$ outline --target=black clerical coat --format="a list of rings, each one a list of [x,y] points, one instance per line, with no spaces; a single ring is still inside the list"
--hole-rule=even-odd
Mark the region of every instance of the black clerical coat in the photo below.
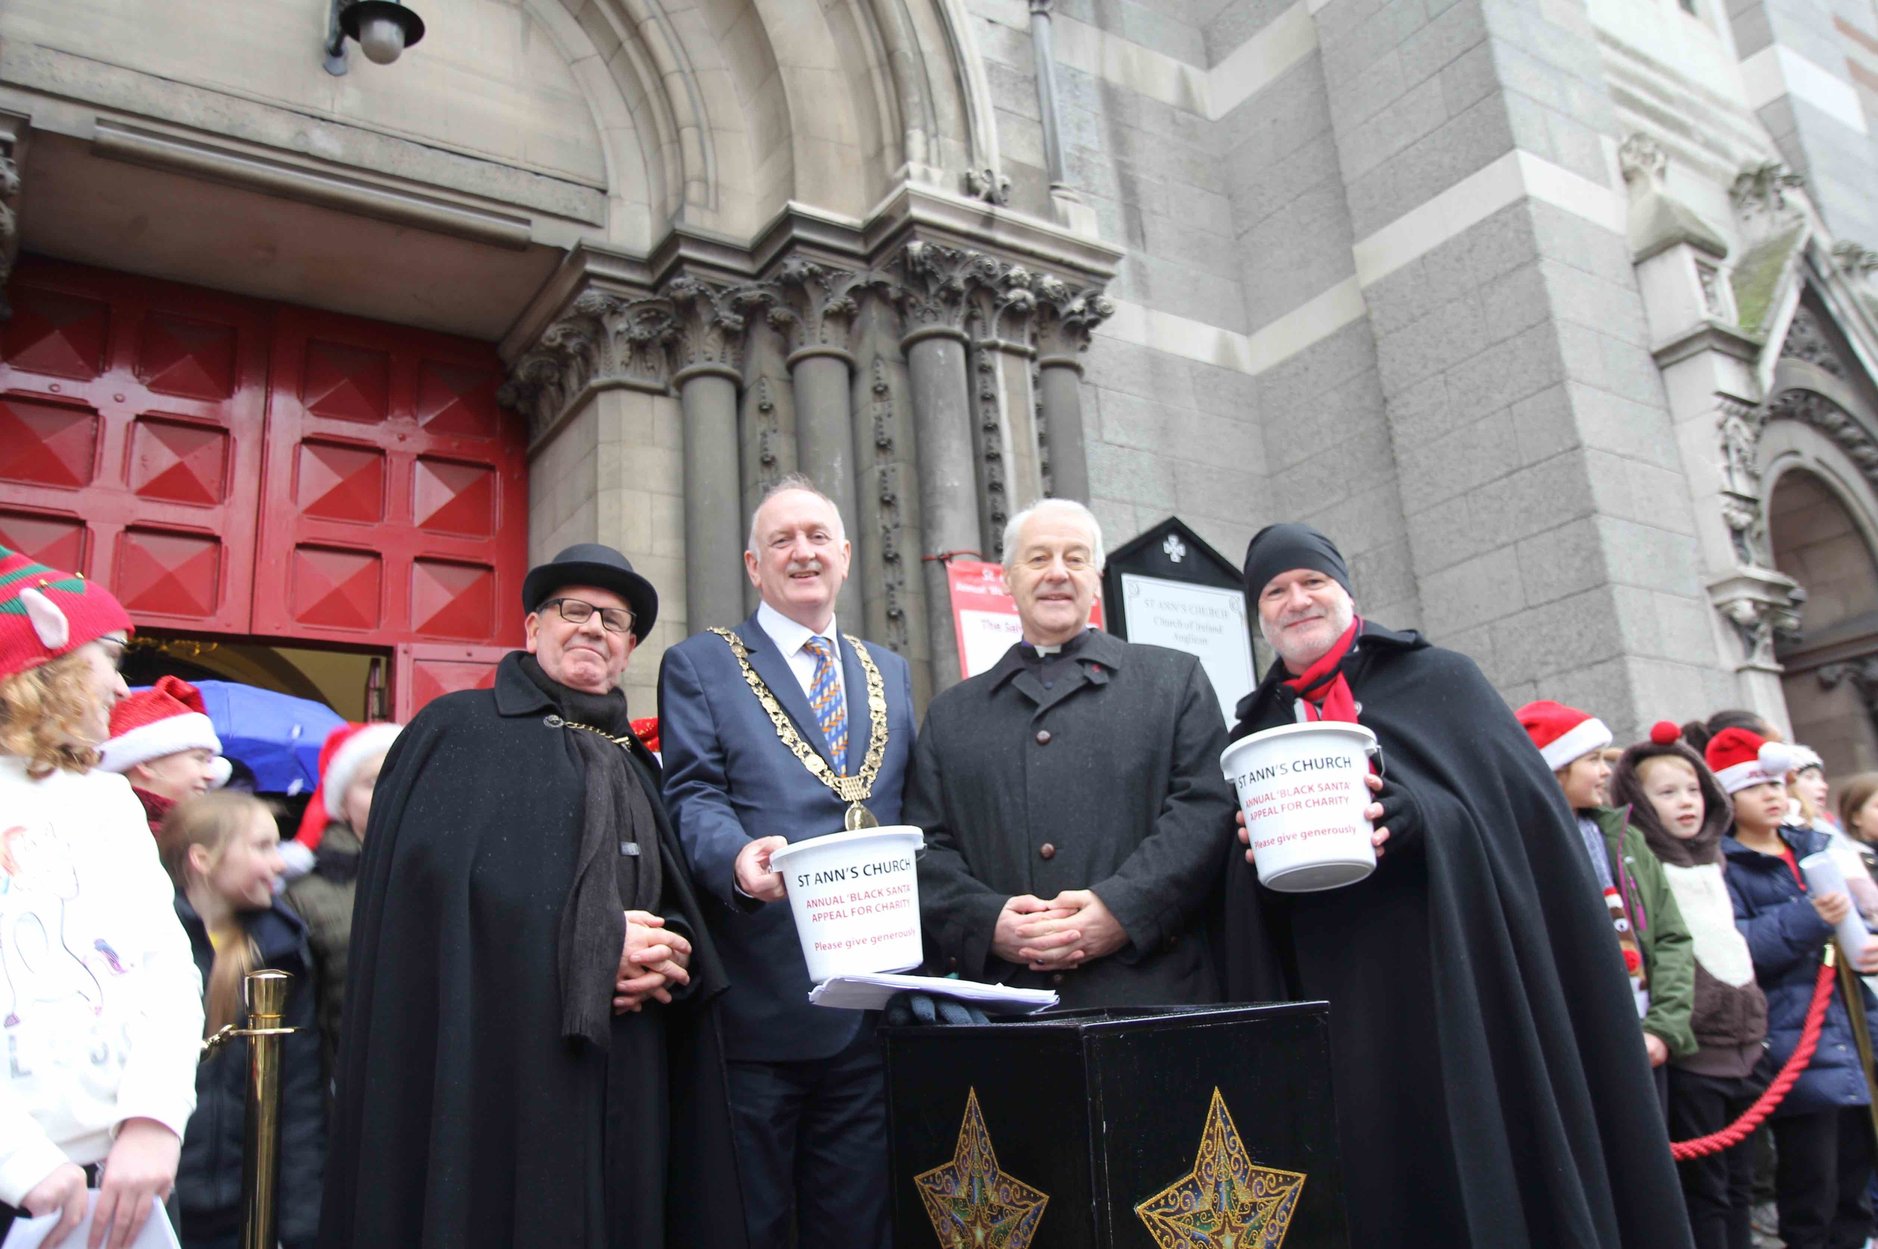
[[[1200,917],[1217,904],[1220,855],[1232,836],[1233,797],[1218,763],[1226,727],[1210,683],[1195,656],[1092,631],[1081,636],[1072,659],[1055,661],[1044,674],[1015,645],[995,667],[934,697],[916,744],[903,818],[926,831],[927,847],[918,864],[922,918],[933,970],[1017,985],[1055,988],[1068,1006],[1207,1004],[1218,1000],[1218,984]],[[1066,973],[1038,973],[1000,959],[991,949],[993,930],[1007,898],[1024,893],[1047,899],[1066,889],[1092,889],[1131,938],[1121,950]]]
[[[1427,828],[1416,844],[1394,846],[1365,882],[1320,893],[1288,895],[1264,889],[1237,844],[1228,862],[1226,972],[1227,994],[1237,1000],[1326,999],[1330,1002],[1334,1084],[1352,1246],[1375,1249],[1468,1245],[1481,1249],[1681,1249],[1692,1242],[1621,956],[1563,792],[1506,705],[1471,660],[1407,634],[1367,626],[1345,668],[1363,723],[1379,737],[1388,776],[1415,795]],[[1280,664],[1240,705],[1235,737],[1294,721],[1293,703],[1279,690]]]
[[[399,735],[378,782],[359,875],[321,1239],[324,1249],[527,1249],[651,1249],[746,1245],[713,1001],[726,986],[661,804],[656,761],[635,741],[629,755],[657,819],[664,891],[660,911],[693,942],[690,989],[674,1004],[613,1017],[608,1047],[562,1037],[556,945],[585,807],[579,771],[558,727],[547,722],[554,707],[509,655],[501,664],[493,690],[450,694],[431,704]]]

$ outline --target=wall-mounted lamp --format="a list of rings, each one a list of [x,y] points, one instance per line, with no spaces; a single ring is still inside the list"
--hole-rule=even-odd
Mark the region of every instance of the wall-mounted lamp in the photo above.
[[[358,42],[367,58],[377,64],[389,64],[397,60],[404,49],[420,41],[425,33],[424,23],[412,9],[396,0],[332,0],[323,66],[333,75],[344,75],[348,68],[346,41],[348,37]]]

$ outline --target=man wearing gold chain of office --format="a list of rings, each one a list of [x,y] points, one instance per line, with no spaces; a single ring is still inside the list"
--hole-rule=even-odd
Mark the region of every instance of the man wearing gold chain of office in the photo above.
[[[762,603],[737,628],[701,631],[667,652],[659,676],[665,798],[700,894],[734,989],[724,997],[723,1022],[739,1164],[752,1246],[882,1249],[889,1239],[885,1094],[872,1014],[816,1008],[807,1002],[810,982],[778,874],[770,869],[769,854],[784,844],[868,823],[896,824],[915,730],[909,670],[900,656],[838,629],[836,597],[848,573],[851,549],[838,509],[805,478],[790,477],[771,487],[753,516],[744,565]]]

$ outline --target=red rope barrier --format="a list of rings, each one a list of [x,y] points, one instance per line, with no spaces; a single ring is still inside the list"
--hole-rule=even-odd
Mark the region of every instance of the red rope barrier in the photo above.
[[[1734,1146],[1747,1138],[1779,1105],[1810,1061],[1816,1049],[1832,994],[1836,973],[1833,961],[1829,959],[1821,965],[1814,993],[1797,1047],[1767,1089],[1736,1122],[1719,1131],[1686,1141],[1670,1143],[1672,1157],[1678,1161],[1706,1156]]]

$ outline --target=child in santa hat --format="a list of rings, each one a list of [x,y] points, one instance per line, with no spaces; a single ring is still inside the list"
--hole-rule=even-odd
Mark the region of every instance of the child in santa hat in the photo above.
[[[1828,837],[1815,829],[1786,825],[1788,798],[1785,777],[1793,762],[1789,747],[1736,726],[1716,732],[1706,747],[1705,760],[1734,804],[1734,824],[1722,844],[1727,863],[1726,876],[1738,928],[1746,939],[1769,1014],[1768,1058],[1777,1070],[1797,1048],[1813,994],[1823,951],[1852,905],[1845,893],[1809,894],[1799,860],[1828,848]],[[1777,1149],[1776,1192],[1780,1237],[1792,1249],[1864,1244],[1873,1226],[1867,1187],[1873,1170],[1873,1134],[1869,1116],[1870,1090],[1842,993],[1835,987],[1814,1057],[1769,1120]],[[1861,985],[1851,1009],[1863,1010],[1878,1030],[1873,998]],[[1878,944],[1871,944],[1855,963],[1861,972],[1878,971]]]
[[[132,627],[124,608],[100,586],[0,547],[0,973],[0,1004],[9,1061],[0,1066],[0,1239],[19,1213],[60,1216],[48,1240],[63,1238],[86,1213],[89,1186],[98,1185],[96,1220],[112,1249],[132,1240],[174,1185],[183,1131],[195,1102],[194,1077],[203,1021],[197,973],[140,807],[123,778],[97,769],[98,745],[108,737],[110,710],[128,692],[117,670]]]
[[[349,723],[332,730],[321,749],[321,782],[308,806],[294,845],[313,847],[311,871],[287,887],[287,901],[306,922],[320,984],[318,1015],[326,1071],[332,1072],[342,1022],[348,950],[358,865],[377,777],[401,727],[393,722]]]
[[[1588,713],[1549,699],[1523,705],[1516,714],[1558,781],[1574,813],[1592,871],[1611,920],[1638,1005],[1644,1046],[1657,1077],[1659,1097],[1667,1105],[1666,1063],[1697,1048],[1689,1023],[1693,994],[1694,964],[1689,933],[1657,859],[1651,854],[1641,833],[1629,824],[1629,812],[1609,806],[1606,787],[1612,771],[1604,752],[1614,738],[1606,724]]]
[[[1722,1130],[1750,1107],[1765,1085],[1754,1077],[1767,1031],[1767,1003],[1756,981],[1747,942],[1735,925],[1734,908],[1724,877],[1722,843],[1734,813],[1724,790],[1698,754],[1682,741],[1676,725],[1665,720],[1654,727],[1650,738],[1623,751],[1609,784],[1612,803],[1623,806],[1659,862],[1693,940],[1694,994],[1690,1025],[1698,1047],[1693,1053],[1673,1058],[1668,1068],[1670,1139],[1689,1140]],[[1679,1163],[1679,1173],[1697,1249],[1741,1249],[1750,1243],[1754,1160],[1752,1144],[1745,1141],[1724,1151]]]
[[[230,774],[229,762],[220,756],[221,744],[197,688],[178,677],[165,674],[150,688],[140,689],[118,702],[111,712],[111,737],[102,745],[102,768],[126,776],[144,807],[153,834],[176,802],[222,786]]]

